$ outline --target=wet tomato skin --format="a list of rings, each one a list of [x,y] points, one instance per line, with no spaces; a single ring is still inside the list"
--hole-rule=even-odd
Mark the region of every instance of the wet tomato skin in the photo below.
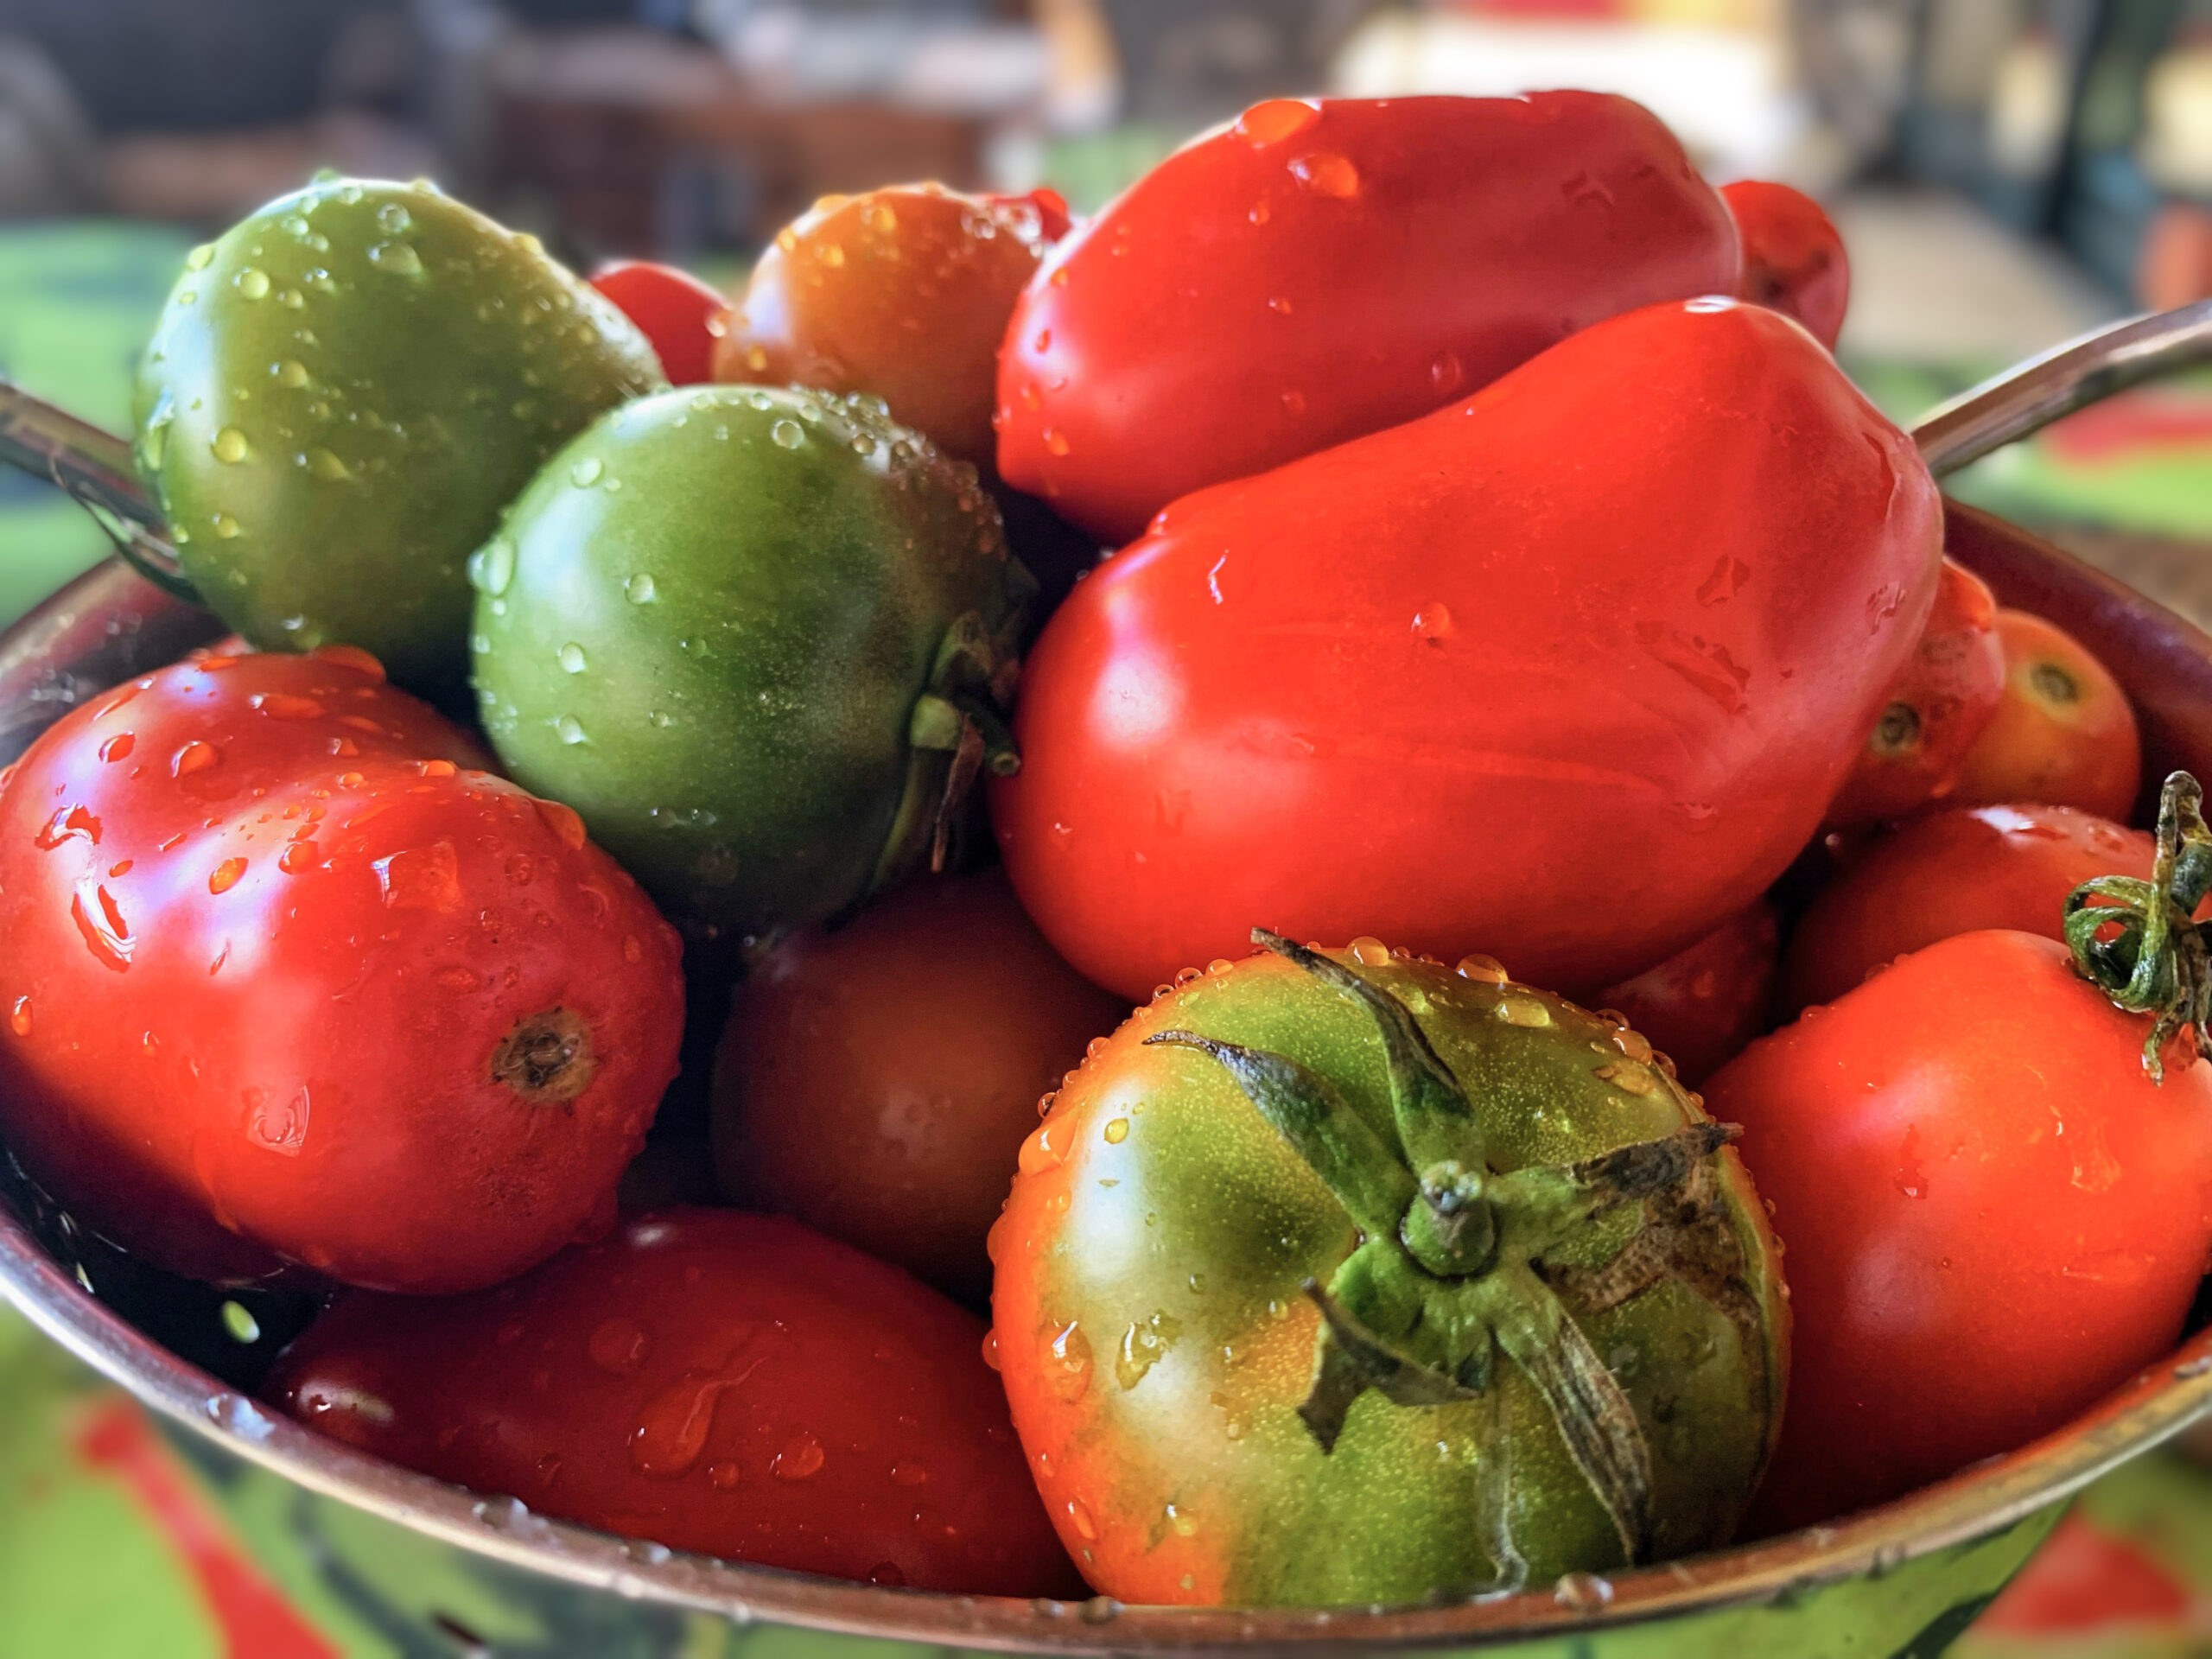
[[[1783,963],[1783,1006],[1788,1013],[1834,1000],[1895,959],[1953,935],[1991,928],[2011,929],[2060,939],[2063,901],[2080,884],[2104,874],[2150,878],[2156,849],[2150,835],[2075,809],[2026,804],[1951,808],[1914,818],[1864,848],[1815,895],[1793,931]]]
[[[2140,772],[2140,739],[2132,706],[2108,669],[2062,627],[2028,613],[2001,608],[1996,621],[2005,658],[2005,687],[1997,709],[1961,760],[1953,798],[1961,804],[2029,801],[2070,806],[2113,819],[2125,819],[2135,803]]]
[[[984,1237],[1003,1204],[1020,1141],[1036,1127],[1036,1101],[1127,1014],[1127,1005],[1084,981],[1051,950],[1021,910],[998,868],[969,875],[917,877],[834,931],[803,930],[783,941],[741,984],[717,1060],[713,1122],[719,1181],[734,1200],[792,1215],[965,1300],[980,1303],[989,1285]]]
[[[1719,187],[1741,237],[1743,262],[1736,292],[1738,296],[1783,312],[1802,322],[1826,347],[1834,348],[1848,304],[1850,266],[1841,238],[1817,202],[1790,186],[1747,179]]]
[[[671,385],[684,385],[709,380],[715,343],[722,335],[730,303],[712,287],[676,267],[647,261],[617,261],[601,267],[590,279],[590,286],[620,309],[650,341]]]
[[[1672,1059],[1683,1083],[1694,1086],[1769,1027],[1774,995],[1779,932],[1775,907],[1762,898],[1691,945],[1643,973],[1605,988],[1592,999],[1599,1007],[1618,1011],[1656,1049]]]
[[[1178,150],[1056,245],[1008,321],[997,372],[998,469],[1014,486],[1045,497],[1063,517],[1114,544],[1135,538],[1155,512],[1181,495],[1408,421],[1463,397],[1577,329],[1644,303],[1732,290],[1739,256],[1733,221],[1662,124],[1628,99],[1580,92],[1539,92],[1520,99],[1273,99]]]
[[[1086,977],[1135,998],[1188,964],[1241,953],[1255,915],[1300,938],[1376,934],[1446,960],[1484,950],[1530,982],[1585,995],[1667,958],[1758,897],[1812,834],[1928,614],[1940,570],[1936,493],[1908,441],[1863,401],[1803,329],[1765,309],[1719,299],[1649,307],[1587,327],[1455,407],[1173,504],[1142,538],[1099,565],[1056,611],[1025,662],[1014,723],[1025,764],[990,785],[993,823],[1014,888],[1049,941]]]
[[[431,1300],[347,1294],[283,1354],[264,1393],[308,1425],[362,1449],[486,1493],[512,1493],[541,1513],[718,1557],[918,1589],[1013,1595],[1060,1595],[1080,1587],[1046,1522],[982,1348],[982,1323],[903,1274],[787,1219],[682,1207],[630,1219],[608,1238],[563,1253],[526,1277],[471,1296]]]
[[[1811,1523],[1874,1504],[2055,1429],[2175,1344],[2212,1246],[2212,1065],[2171,1058],[2162,1087],[2145,1076],[2139,1056],[2149,1020],[2120,1012],[2075,971],[2064,945],[2021,932],[1985,930],[1939,941],[1750,1048],[1704,1086],[1713,1116],[1744,1126],[1741,1153],[1783,1243],[1795,1324],[1792,1389],[1778,1448],[1746,1529],[1754,1535]]]
[[[613,1188],[673,1071],[683,1007],[677,939],[628,877],[585,838],[575,815],[480,771],[477,747],[426,706],[389,686],[366,654],[337,646],[308,655],[202,656],[91,699],[39,738],[0,794],[0,930],[10,943],[0,991],[0,1125],[23,1165],[86,1224],[163,1268],[214,1281],[242,1281],[297,1267],[329,1280],[426,1293],[470,1288],[511,1275],[613,1217]]]

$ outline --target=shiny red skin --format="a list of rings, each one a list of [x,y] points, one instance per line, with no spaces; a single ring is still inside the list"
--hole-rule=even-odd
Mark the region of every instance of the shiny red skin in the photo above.
[[[2005,682],[1997,707],[1960,760],[1954,794],[1961,804],[2025,800],[2069,805],[2116,819],[2129,814],[2140,784],[2141,747],[2139,727],[2128,698],[2109,670],[2072,635],[2046,619],[2018,610],[1999,609],[1996,626],[2005,658]]]
[[[607,1239],[563,1253],[525,1278],[472,1296],[432,1300],[355,1294],[342,1297],[282,1356],[264,1391],[280,1408],[327,1434],[412,1468],[484,1491],[518,1496],[535,1511],[709,1555],[918,1589],[1017,1596],[1082,1593],[1029,1478],[999,1382],[982,1359],[983,1322],[898,1270],[785,1218],[679,1207],[629,1220]]]
[[[1587,328],[1454,409],[1174,504],[1142,540],[1096,569],[1053,616],[1026,664],[1015,720],[1025,765],[992,786],[991,813],[1014,888],[1049,941],[1086,977],[1135,998],[1189,966],[1243,954],[1256,918],[1299,938],[1375,934],[1445,959],[1488,951],[1523,980],[1584,996],[1681,950],[1761,893],[1810,836],[1929,611],[1939,570],[1937,494],[1917,454],[1798,327],[1762,308],[1720,299],[1651,307]]]
[[[713,288],[678,269],[657,263],[637,261],[607,264],[590,278],[590,285],[617,307],[647,336],[671,385],[698,384],[710,380],[713,353],[730,308],[728,301]]]
[[[1738,1148],[1784,1243],[1794,1321],[1792,1385],[1780,1441],[1745,1533],[1779,1531],[1868,1507],[2052,1431],[2175,1345],[2212,1248],[2212,1065],[2172,1054],[2163,1086],[2152,1084],[2139,1062],[2149,1018],[2120,1012],[2075,971],[2063,945],[2020,931],[1984,931],[1942,940],[1751,1047],[1706,1083],[1708,1110],[1745,1130]]]
[[[86,702],[39,738],[0,794],[0,1131],[25,1168],[86,1224],[162,1268],[217,1281],[245,1281],[297,1266],[329,1280],[425,1293],[471,1288],[511,1276],[613,1217],[614,1187],[674,1070],[683,1007],[677,938],[625,873],[584,838],[576,816],[480,771],[475,745],[425,705],[389,686],[366,654],[342,647],[309,655],[213,656],[178,664]],[[582,1022],[595,1060],[580,1094],[534,1104],[492,1074],[500,1044],[524,1019],[556,1009]]]
[[[1742,238],[1742,267],[1733,293],[1797,319],[1829,349],[1834,350],[1847,309],[1850,280],[1848,258],[1840,235],[1816,201],[1786,184],[1759,181],[1739,181],[1719,188]]]
[[[1641,975],[1605,988],[1594,998],[1599,1006],[1623,1014],[1633,1029],[1675,1063],[1680,1080],[1694,1087],[1770,1026],[1779,944],[1779,926],[1773,906],[1763,898],[1729,918],[1708,935]]]
[[[1644,303],[1732,290],[1739,262],[1734,222],[1665,127],[1640,105],[1611,94],[1548,91],[1518,99],[1437,97],[1270,102],[1177,151],[1056,247],[1014,310],[999,362],[998,463],[1002,476],[1109,543],[1128,542],[1168,502],[1205,486],[1251,474],[1456,402],[1577,329]]]
[[[1041,187],[1017,194],[986,193],[982,199],[994,207],[1014,210],[1030,209],[1037,214],[1039,238],[1045,244],[1057,242],[1070,232],[1074,221],[1065,198],[1058,192],[1048,187]]]
[[[1791,1014],[1810,1005],[1833,1001],[1898,957],[1956,934],[1986,929],[2011,929],[2061,939],[2063,901],[2080,884],[2105,874],[2149,879],[2156,853],[2152,836],[2076,809],[2024,804],[1947,809],[1910,821],[1863,849],[1816,894],[1792,931],[1783,969],[1783,1007]]]
[[[1914,652],[1885,695],[1884,710],[1825,820],[1830,828],[1854,827],[1904,816],[1953,791],[1968,749],[1993,720],[2005,687],[2005,658],[1997,625],[1999,608],[1986,582],[1947,556],[1933,611]],[[1911,710],[1910,734],[1897,742],[1886,722],[1892,706]]]

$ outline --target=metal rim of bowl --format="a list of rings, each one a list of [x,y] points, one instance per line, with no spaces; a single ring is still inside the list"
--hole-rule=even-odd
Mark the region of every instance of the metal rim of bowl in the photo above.
[[[1387,1648],[1525,1640],[1770,1601],[1873,1573],[1986,1536],[2065,1498],[2116,1466],[2212,1414],[2212,1329],[2204,1331],[2057,1433],[1875,1510],[1799,1532],[1684,1560],[1494,1596],[1408,1606],[1288,1608],[1125,1606],[1107,1598],[1063,1603],[893,1589],[695,1556],[538,1516],[513,1497],[486,1497],[367,1455],[276,1414],[153,1342],[57,1268],[17,1217],[0,1205],[0,1292],[60,1344],[160,1413],[238,1456],[315,1491],[484,1557],[590,1588],[747,1622],[755,1619],[850,1635],[982,1649],[1084,1652],[1356,1644]],[[111,561],[70,584],[0,637],[0,721],[25,702],[72,703],[212,637],[219,625]],[[2040,566],[2128,607],[2157,607],[2019,532]],[[104,667],[79,684],[41,674],[69,644]],[[2212,663],[2212,641],[2170,614],[2193,653]]]

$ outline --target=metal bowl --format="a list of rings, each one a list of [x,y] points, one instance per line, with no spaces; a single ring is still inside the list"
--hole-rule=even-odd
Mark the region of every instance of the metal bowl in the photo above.
[[[728,1652],[732,1625],[761,1624],[940,1648],[1092,1652],[1483,1647],[1584,1659],[1934,1655],[1957,1636],[2033,1551],[2082,1486],[2212,1414],[2212,1329],[2057,1433],[1877,1510],[1802,1532],[1603,1578],[1578,1574],[1516,1594],[1404,1606],[1310,1609],[1161,1608],[963,1597],[885,1588],[690,1556],[537,1516],[513,1497],[474,1494],[363,1454],[263,1409],[245,1389],[257,1367],[222,1343],[212,1292],[149,1271],[78,1231],[0,1158],[0,1291],[49,1335],[160,1414],[279,1584],[315,1573],[386,1639],[405,1654],[577,1653],[683,1656]],[[2060,620],[2114,671],[2139,711],[2150,785],[2177,766],[2212,778],[2212,639],[2177,616],[2005,522],[1954,505],[1946,529],[1950,552],[1987,579],[2001,601]],[[112,560],[65,588],[0,637],[0,766],[73,704],[217,636],[215,618]],[[2110,391],[2212,353],[2212,303],[2129,324],[2036,360],[1932,416],[1915,434],[1932,466],[1944,472]],[[0,458],[41,472],[99,511],[140,564],[170,581],[157,520],[134,494],[117,444],[17,397],[0,416]],[[538,1637],[518,1647],[476,1637],[486,1608]]]

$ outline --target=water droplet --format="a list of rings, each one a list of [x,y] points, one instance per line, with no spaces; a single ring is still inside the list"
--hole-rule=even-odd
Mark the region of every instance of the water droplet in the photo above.
[[[1547,1006],[1532,999],[1508,997],[1497,1006],[1497,1017],[1509,1024],[1529,1028],[1548,1027],[1552,1024],[1552,1016]]]
[[[1348,949],[1353,960],[1363,966],[1377,966],[1386,964],[1390,959],[1390,950],[1383,942],[1371,936],[1362,936],[1352,940]]]
[[[1248,212],[1248,220],[1255,226],[1266,225],[1271,218],[1271,207],[1265,199],[1255,203]]]
[[[426,847],[404,849],[372,861],[371,867],[378,880],[382,904],[388,909],[448,912],[458,907],[462,894],[456,853],[452,842],[440,840]]]
[[[656,584],[651,575],[640,573],[632,575],[626,580],[624,585],[625,596],[633,604],[642,605],[653,602],[656,597]]]
[[[1065,1510],[1075,1530],[1087,1542],[1095,1541],[1098,1535],[1096,1526],[1090,1511],[1080,1498],[1071,1498],[1066,1503]]]
[[[587,741],[587,734],[578,721],[571,715],[563,715],[555,721],[555,730],[560,741],[565,745],[578,745]]]
[[[220,760],[219,752],[213,746],[203,741],[193,741],[182,746],[173,755],[170,767],[173,777],[180,779],[215,766]]]
[[[597,457],[587,456],[578,460],[571,466],[569,475],[571,484],[577,487],[588,487],[598,481],[603,472],[602,462]]]
[[[423,268],[418,254],[411,245],[404,241],[382,241],[371,245],[367,255],[370,264],[386,274],[405,276],[419,275]]]
[[[212,244],[202,244],[194,246],[188,253],[183,263],[187,270],[199,270],[206,268],[211,261],[215,249]]]
[[[1280,402],[1286,412],[1294,416],[1303,414],[1306,407],[1306,401],[1303,392],[1294,389],[1283,391],[1280,395]]]
[[[583,672],[587,666],[586,654],[582,645],[573,640],[561,645],[557,653],[558,664],[566,673],[577,674]]]
[[[236,884],[248,868],[248,861],[243,857],[232,857],[219,864],[208,878],[207,887],[211,894],[220,894]]]
[[[237,519],[228,512],[218,512],[212,516],[211,523],[216,535],[220,539],[234,539],[240,532],[240,526]]]
[[[929,1471],[924,1464],[914,1460],[903,1460],[893,1464],[890,1472],[893,1483],[905,1486],[917,1486],[927,1483]]]
[[[1609,1580],[1599,1575],[1582,1572],[1573,1572],[1560,1576],[1554,1586],[1554,1600],[1560,1605],[1580,1612],[1595,1612],[1608,1605],[1613,1599],[1614,1590]]]
[[[787,418],[779,418],[772,424],[770,430],[771,440],[779,446],[789,449],[798,448],[804,441],[804,429],[796,422]]]
[[[614,1376],[632,1376],[642,1364],[652,1345],[647,1333],[632,1319],[617,1314],[601,1322],[593,1331],[587,1343],[588,1356],[597,1367]]]
[[[1335,199],[1347,199],[1357,194],[1361,183],[1356,167],[1348,158],[1332,152],[1317,152],[1295,158],[1288,164],[1291,174],[1315,194]]]
[[[1453,352],[1447,350],[1440,353],[1431,362],[1429,372],[1433,388],[1437,394],[1447,396],[1458,391],[1465,382],[1465,371],[1460,360]]]
[[[278,868],[284,874],[296,874],[313,868],[321,860],[318,842],[311,839],[303,839],[289,843],[279,858]]]
[[[810,1431],[801,1428],[793,1433],[772,1461],[771,1472],[779,1479],[792,1481],[806,1479],[818,1471],[825,1462],[825,1452],[818,1439]]]
[[[135,750],[135,734],[126,732],[111,736],[101,744],[98,751],[99,756],[103,761],[112,763],[126,759]]]
[[[403,234],[412,226],[411,216],[404,206],[397,202],[390,202],[379,207],[376,215],[377,225],[388,235],[396,236]]]
[[[1440,645],[1453,632],[1453,621],[1449,608],[1439,601],[1426,606],[1413,618],[1412,627],[1416,637],[1432,645]]]
[[[20,1038],[27,1037],[31,1033],[33,1012],[31,999],[28,995],[18,996],[10,1007],[10,1026],[15,1035]]]
[[[502,595],[507,589],[514,574],[516,558],[514,546],[504,537],[496,537],[469,556],[467,564],[467,576],[472,586],[480,592],[492,596]]]
[[[328,448],[317,447],[305,452],[301,460],[312,475],[324,481],[337,482],[348,480],[352,475],[345,462]]]
[[[257,268],[248,266],[240,270],[233,278],[233,284],[242,296],[250,301],[257,301],[266,296],[271,288],[268,276]]]
[[[1043,430],[1042,440],[1048,452],[1056,456],[1066,456],[1070,452],[1070,442],[1065,433],[1056,427],[1046,426]]]
[[[1314,104],[1302,99],[1276,99],[1263,101],[1247,109],[1236,121],[1233,130],[1255,148],[1264,148],[1308,130],[1320,119],[1320,111]]]
[[[1071,1322],[1046,1335],[1041,1344],[1040,1367],[1053,1394],[1064,1402],[1072,1403],[1081,1399],[1089,1389],[1092,1367],[1092,1354],[1088,1338],[1077,1324]]]
[[[1107,1122],[1103,1129],[1103,1137],[1109,1144],[1118,1144],[1126,1140],[1129,1131],[1129,1120],[1123,1116],[1117,1116]]]
[[[235,427],[225,427],[219,431],[210,446],[217,459],[228,464],[237,464],[245,461],[250,454],[250,446],[244,433]]]
[[[1116,1377],[1122,1390],[1133,1389],[1167,1352],[1182,1329],[1179,1320],[1163,1311],[1155,1311],[1145,1322],[1131,1324],[1125,1332],[1116,1360]]]
[[[121,973],[128,969],[136,941],[112,894],[89,875],[78,880],[73,894],[71,916],[89,950],[102,965]]]

